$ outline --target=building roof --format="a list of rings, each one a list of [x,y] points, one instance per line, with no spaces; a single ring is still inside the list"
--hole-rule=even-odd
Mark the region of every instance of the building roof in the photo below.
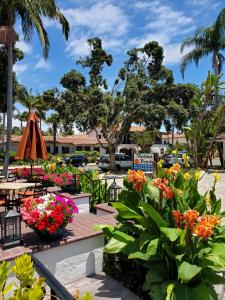
[[[84,134],[76,134],[78,135],[68,136],[57,136],[56,138],[56,142],[59,144],[65,144],[77,146],[82,145],[99,145],[97,138],[90,138],[88,135]],[[12,138],[12,143],[18,143],[21,141],[21,137],[23,136],[17,136],[13,135]],[[48,143],[53,143],[53,136],[43,136],[45,142]],[[106,142],[104,139],[100,139],[103,144],[106,144]]]
[[[161,133],[161,138],[164,139],[172,138],[172,133],[167,134],[169,133]],[[185,138],[185,134],[183,133],[174,133],[174,138]]]

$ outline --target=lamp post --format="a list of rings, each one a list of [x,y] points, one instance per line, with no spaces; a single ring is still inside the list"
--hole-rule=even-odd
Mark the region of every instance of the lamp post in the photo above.
[[[115,180],[114,178],[114,182],[111,184],[110,189],[110,201],[113,202],[117,202],[118,200],[118,196],[122,189],[119,185],[116,184]]]
[[[14,247],[21,245],[21,215],[17,212],[13,210],[9,210],[0,214],[1,222],[1,241],[3,248],[4,249]]]

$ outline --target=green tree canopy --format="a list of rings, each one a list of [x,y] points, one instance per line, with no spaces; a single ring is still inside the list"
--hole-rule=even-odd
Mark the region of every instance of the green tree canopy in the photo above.
[[[128,52],[128,59],[124,63],[123,67],[119,70],[118,75],[111,90],[108,90],[106,81],[103,77],[102,72],[105,65],[110,66],[112,63],[112,56],[103,50],[101,41],[97,38],[87,40],[90,46],[90,55],[83,59],[79,59],[77,63],[89,69],[89,83],[86,79],[80,72],[73,70],[65,74],[61,80],[61,83],[66,90],[60,95],[60,114],[65,123],[76,122],[76,124],[81,131],[85,131],[89,129],[94,129],[98,139],[97,128],[101,126],[101,131],[104,138],[107,142],[109,149],[111,168],[114,168],[114,155],[117,145],[122,142],[122,138],[129,130],[132,123],[137,122],[141,122],[145,124],[149,130],[155,129],[159,129],[167,113],[166,107],[172,98],[176,104],[176,109],[184,110],[183,119],[188,120],[188,102],[193,95],[193,91],[192,87],[182,85],[182,92],[179,92],[179,85],[174,85],[172,71],[166,68],[162,65],[163,59],[163,49],[159,46],[157,42],[150,42],[141,48],[136,48]],[[104,147],[100,139],[99,143]]]

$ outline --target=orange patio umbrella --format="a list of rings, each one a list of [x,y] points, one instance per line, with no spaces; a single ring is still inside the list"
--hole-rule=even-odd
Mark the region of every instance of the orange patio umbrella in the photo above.
[[[46,146],[40,129],[38,123],[38,119],[35,113],[31,112],[29,116],[27,124],[22,136],[20,143],[15,156],[15,159],[20,160],[29,159],[32,161],[31,165],[31,169],[32,167],[33,161],[34,161],[39,158],[45,160],[49,159],[48,158]],[[31,171],[32,174],[32,169]]]

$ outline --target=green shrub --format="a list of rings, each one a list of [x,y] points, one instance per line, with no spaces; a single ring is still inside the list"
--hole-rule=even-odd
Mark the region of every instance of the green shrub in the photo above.
[[[10,262],[2,262],[0,265],[0,299],[9,300],[29,299],[36,300],[40,300],[44,298],[45,295],[44,280],[42,277],[36,278],[34,274],[34,270],[33,263],[30,256],[27,254],[25,254],[15,259],[15,264],[11,269]],[[12,282],[7,285],[7,281],[10,275],[15,275],[19,283]],[[2,299],[2,294],[4,296]]]

